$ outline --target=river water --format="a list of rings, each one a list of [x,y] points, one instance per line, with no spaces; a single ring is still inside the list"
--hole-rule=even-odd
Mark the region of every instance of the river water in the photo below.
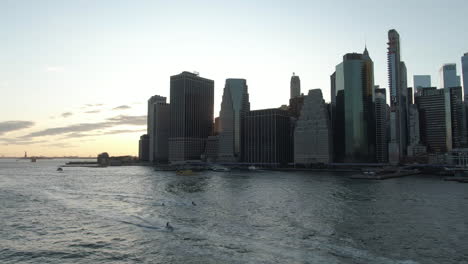
[[[66,168],[62,172],[56,172],[57,166],[64,164],[66,160],[40,160],[36,163],[0,159],[0,263],[468,263],[468,185],[454,182],[444,182],[439,177],[418,176],[380,181],[352,180],[342,173],[294,172],[265,171],[261,172],[203,172],[193,176],[178,176],[173,172],[157,172],[149,167]],[[165,228],[167,221],[173,226],[173,231]]]

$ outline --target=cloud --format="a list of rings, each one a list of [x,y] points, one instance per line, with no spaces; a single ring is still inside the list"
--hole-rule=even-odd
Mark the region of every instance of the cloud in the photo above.
[[[132,108],[131,107],[127,105],[123,105],[116,107],[111,110],[124,110]]]
[[[137,130],[112,130],[106,131],[100,134],[103,135],[108,135],[121,134],[134,133],[138,133],[145,132],[148,130],[146,129],[141,129]]]
[[[29,121],[3,121],[5,122],[0,122],[0,135],[2,135],[8,132],[19,130],[23,129],[28,128],[34,125],[36,123]]]
[[[20,138],[0,138],[0,142],[4,145],[31,145],[36,144],[49,142],[46,140],[34,141],[34,140],[27,138],[24,139]]]
[[[95,107],[103,106],[105,104],[99,103],[95,104],[86,104],[79,108],[84,109]]]
[[[73,115],[73,113],[69,112],[64,112],[66,113],[62,113],[61,116],[65,118],[69,117]]]
[[[83,133],[96,131],[121,125],[128,125],[141,126],[146,125],[146,115],[140,116],[136,116],[120,115],[115,117],[109,118],[106,121],[97,123],[85,123],[75,124],[67,126],[61,127],[50,128],[39,131],[33,132],[20,138],[30,138],[46,136],[62,135],[69,134],[67,137],[71,135],[75,135],[77,137],[95,136],[101,134],[93,134],[89,135]],[[77,134],[70,134],[75,132]]]
[[[100,110],[92,110],[88,111],[83,112],[87,114],[92,114],[99,113],[102,111]]]
[[[124,115],[120,115],[112,118],[109,118],[108,120],[115,123],[115,124],[126,125],[146,125],[147,123],[147,117],[146,115],[140,116],[132,116]]]
[[[43,146],[57,148],[70,148],[75,147],[77,146],[67,143],[63,142],[65,143],[59,143],[45,144],[41,146]]]

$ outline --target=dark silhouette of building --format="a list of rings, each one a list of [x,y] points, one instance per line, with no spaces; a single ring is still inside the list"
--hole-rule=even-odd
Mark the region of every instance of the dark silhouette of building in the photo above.
[[[109,166],[110,164],[110,157],[108,153],[106,152],[102,152],[104,153],[99,154],[97,158],[97,162],[99,166]]]
[[[146,134],[145,134],[141,136],[139,142],[139,160],[142,161],[149,161],[149,147],[150,149],[149,141],[149,136]]]
[[[169,147],[169,160],[172,162],[190,160],[199,160],[204,152],[207,138],[213,133],[213,116],[214,94],[214,81],[209,79],[203,78],[194,73],[186,72],[180,74],[171,76],[170,91],[170,124]]]
[[[163,162],[163,163],[168,161],[168,151],[169,129],[170,107],[166,102],[166,97],[156,95],[151,97],[148,101],[148,125],[147,129],[149,138],[149,161],[154,162]]]
[[[292,148],[293,144],[291,134],[291,118],[288,110],[274,109],[265,109],[247,112],[245,119],[245,124],[243,128],[243,132],[245,139],[243,142],[242,155],[244,162],[253,163],[258,163],[267,166],[283,166],[293,161],[293,153]]]
[[[376,130],[376,158],[378,163],[384,163],[388,162],[388,136],[387,132],[388,122],[387,116],[388,116],[387,110],[386,97],[386,89],[382,88],[375,88],[375,108]]]
[[[294,72],[292,78],[291,76],[290,87],[290,99],[297,97],[299,97],[301,94],[301,85],[299,76],[295,75],[295,73]]]
[[[435,87],[421,89],[421,95],[416,96],[415,100],[419,110],[420,134],[421,141],[423,145],[427,146],[427,151],[433,153],[441,153],[447,151],[446,119],[445,106],[445,98],[443,89],[438,89]]]
[[[446,105],[445,109],[451,111],[448,113],[446,113],[447,133],[447,139],[448,151],[450,151],[454,148],[463,148],[467,146],[467,134],[464,104],[462,98],[462,86],[456,87],[444,88],[446,97],[445,100]]]

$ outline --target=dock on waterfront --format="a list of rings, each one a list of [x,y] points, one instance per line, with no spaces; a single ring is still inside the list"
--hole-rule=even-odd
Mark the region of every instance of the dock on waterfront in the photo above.
[[[388,172],[386,171],[380,172],[376,172],[372,174],[367,174],[361,173],[363,174],[356,174],[349,177],[352,179],[357,179],[378,180],[382,180],[395,178],[399,178],[407,176],[415,175],[420,174],[420,170],[403,170],[401,171]]]

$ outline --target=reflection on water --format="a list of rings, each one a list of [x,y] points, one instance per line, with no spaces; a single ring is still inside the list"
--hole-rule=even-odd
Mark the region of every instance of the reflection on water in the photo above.
[[[463,263],[468,261],[468,220],[468,185],[442,181],[436,177],[412,177],[382,181],[349,180],[345,174],[289,172],[242,173],[203,172],[193,176],[179,176],[172,172],[157,172],[147,167],[111,167],[102,169],[80,168],[66,168],[62,174],[56,171],[57,166],[65,161],[41,160],[36,163],[0,159],[0,263]],[[167,221],[173,226],[173,231],[166,228]]]

